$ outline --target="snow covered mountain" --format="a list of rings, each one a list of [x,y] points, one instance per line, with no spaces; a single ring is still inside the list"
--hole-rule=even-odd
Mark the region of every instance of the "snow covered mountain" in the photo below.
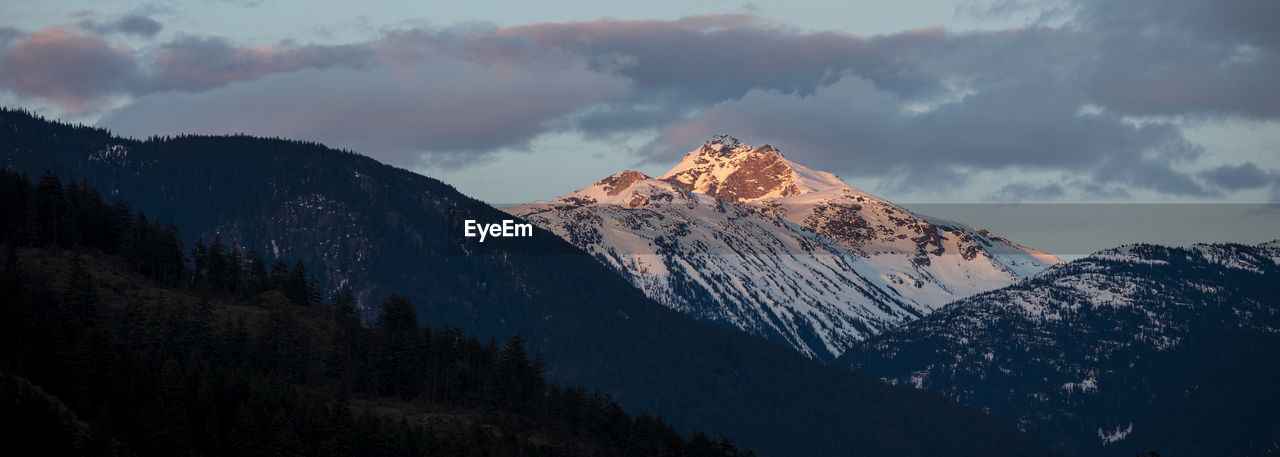
[[[959,301],[923,318],[867,341],[845,353],[837,363],[886,381],[938,392],[1015,425],[1068,454],[1128,456],[1154,449],[1169,455],[1273,455],[1280,451],[1280,419],[1273,413],[1280,405],[1280,366],[1280,241],[1259,245],[1198,245],[1186,248],[1134,245],[1111,249],[1048,270],[1026,282]]]
[[[816,171],[790,161],[771,145],[753,147],[721,134],[690,153],[673,169],[657,179],[635,171],[623,171],[551,201],[541,201],[506,209],[588,251],[659,302],[704,320],[735,327],[785,343],[812,357],[831,360],[862,339],[917,318],[950,301],[1014,283],[1060,261],[1054,257],[959,223],[921,216],[850,186],[830,173]]]
[[[772,144],[753,148],[732,137],[717,135],[697,150],[691,152],[670,171],[659,178],[690,191],[710,195],[719,200],[748,206],[825,236],[856,252],[883,271],[900,273],[899,279],[936,284],[938,289],[927,288],[911,294],[921,300],[938,305],[956,298],[995,288],[1034,274],[1061,261],[1052,255],[1022,246],[986,231],[951,221],[920,215],[849,185],[830,173],[814,170],[786,159]]]

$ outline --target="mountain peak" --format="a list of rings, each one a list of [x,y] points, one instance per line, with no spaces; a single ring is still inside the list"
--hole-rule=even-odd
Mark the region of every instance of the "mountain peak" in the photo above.
[[[737,138],[727,134],[715,134],[704,145],[690,154],[701,155],[707,155],[725,157],[731,157],[736,155],[754,153],[780,155],[780,151],[771,144],[765,144],[759,147],[755,147],[742,141]]]
[[[640,172],[633,170],[624,170],[596,182],[595,185],[601,188],[609,196],[617,195],[637,182],[651,178]]]
[[[736,148],[743,144],[739,139],[730,135],[721,133],[713,135],[705,144],[706,146],[713,147],[717,150],[721,148],[726,148],[731,150]]]
[[[706,194],[720,200],[735,203],[742,203],[768,198],[785,197],[811,193],[835,187],[852,188],[831,174],[810,169],[784,158],[778,149],[769,143],[755,148],[730,135],[717,134],[697,149],[687,154],[681,162],[665,174],[658,178],[688,191]]]

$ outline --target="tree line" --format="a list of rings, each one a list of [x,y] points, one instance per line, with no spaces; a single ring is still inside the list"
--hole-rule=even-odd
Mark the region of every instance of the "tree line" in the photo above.
[[[20,247],[47,246],[66,248],[82,247],[95,249],[109,255],[119,255],[127,261],[130,268],[165,286],[186,288],[219,296],[250,297],[273,289],[279,290],[298,304],[320,301],[316,277],[308,274],[302,262],[295,262],[291,267],[279,257],[268,267],[260,251],[255,248],[244,249],[234,244],[227,246],[218,234],[207,247],[203,239],[197,238],[187,256],[179,230],[172,222],[150,221],[143,211],[136,211],[119,198],[114,204],[106,204],[100,192],[83,181],[71,181],[64,186],[57,176],[47,172],[32,183],[28,176],[0,169],[0,242]]]

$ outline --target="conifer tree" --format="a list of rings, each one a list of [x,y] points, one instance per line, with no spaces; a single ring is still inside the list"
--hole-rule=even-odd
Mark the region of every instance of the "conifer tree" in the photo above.
[[[344,390],[355,382],[355,353],[358,342],[357,338],[360,327],[355,307],[355,298],[350,286],[346,284],[331,300],[331,305],[335,313],[336,324],[332,334],[333,348],[330,354],[329,375],[338,379]]]
[[[47,170],[39,179],[34,189],[33,201],[36,212],[35,225],[35,233],[38,245],[58,245],[61,241],[58,237],[61,224],[60,219],[63,209],[63,188],[60,179]]]
[[[308,304],[312,296],[312,291],[305,268],[301,261],[298,261],[285,277],[281,289],[285,296],[290,298],[294,303],[302,305]]]
[[[204,257],[205,257],[204,265],[206,278],[209,286],[213,292],[219,294],[229,289],[229,283],[230,267],[227,263],[225,248],[222,241],[220,234],[215,234],[213,241],[208,247]]]
[[[206,249],[202,238],[197,238],[194,243],[191,252],[192,264],[191,279],[188,286],[197,289],[203,289],[207,283],[207,274],[208,258]]]
[[[227,273],[227,292],[234,295],[238,293],[243,289],[244,279],[244,263],[241,256],[241,250],[237,243],[233,243],[230,249],[228,249],[226,257]]]
[[[349,285],[344,285],[334,296],[331,300],[331,304],[334,310],[341,316],[349,318],[356,318],[355,298],[352,289]]]
[[[180,232],[172,220],[168,220],[162,229],[154,236],[158,238],[157,251],[152,261],[158,267],[152,277],[167,285],[177,285],[186,269],[186,264]]]
[[[255,248],[251,248],[248,253],[247,260],[247,272],[246,283],[247,295],[256,295],[264,292],[270,289],[271,285],[271,278],[266,269],[265,264],[259,251]]]
[[[382,303],[381,311],[375,323],[375,328],[393,331],[419,330],[419,325],[416,313],[410,300],[403,296],[393,294]]]
[[[375,324],[378,347],[374,368],[378,383],[383,393],[407,399],[415,396],[422,385],[417,382],[419,370],[418,363],[421,359],[417,351],[419,346],[418,335],[419,328],[416,314],[410,301],[405,297],[393,294],[382,304],[382,311]]]
[[[276,258],[274,262],[272,263],[270,271],[271,288],[279,289],[283,289],[290,272],[288,265],[283,258]]]
[[[83,258],[78,254],[74,254],[70,261],[63,296],[64,310],[69,321],[74,323],[79,327],[86,327],[92,324],[97,313],[98,297],[97,290],[91,274],[85,267]]]

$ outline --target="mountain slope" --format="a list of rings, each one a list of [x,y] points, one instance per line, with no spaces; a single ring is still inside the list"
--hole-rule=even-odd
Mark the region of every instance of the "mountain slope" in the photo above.
[[[425,321],[435,328],[445,324],[474,330],[482,337],[521,334],[533,348],[545,350],[548,377],[563,383],[580,384],[613,395],[628,411],[661,411],[681,430],[697,425],[709,433],[735,437],[742,446],[763,455],[1024,455],[1050,452],[1042,444],[975,411],[927,393],[890,386],[803,358],[792,350],[740,332],[699,323],[654,302],[594,260],[548,232],[536,231],[533,238],[521,241],[531,254],[468,249],[454,233],[457,224],[450,214],[461,210],[474,219],[496,220],[511,216],[467,197],[440,182],[360,156],[305,143],[244,137],[179,137],[137,141],[113,137],[105,131],[55,124],[15,111],[0,111],[0,164],[34,174],[49,168],[69,179],[84,178],[108,195],[123,197],[149,214],[172,215],[189,239],[221,232],[224,241],[258,246],[282,256],[302,260],[328,291],[343,283],[353,285],[362,304],[378,303],[392,291],[409,296]]]
[[[552,202],[541,202],[508,209],[514,213],[583,248],[656,300],[698,319],[741,329],[788,344],[808,356],[829,360],[857,341],[922,314],[923,309],[893,292],[887,281],[850,251],[826,238],[757,211],[689,191],[633,171],[624,171]]]
[[[838,177],[791,162],[771,145],[753,147],[721,134],[689,154],[663,177],[651,178],[634,171],[623,171],[551,201],[526,204],[506,209],[556,234],[592,254],[653,299],[705,321],[738,328],[790,345],[810,357],[831,360],[860,340],[923,315],[949,301],[1010,284],[1058,262],[1056,258],[962,224],[921,216],[843,183]]]
[[[872,376],[933,391],[984,410],[1039,437],[1069,454],[1126,456],[1152,449],[1171,455],[1273,455],[1280,449],[1280,422],[1273,412],[1280,406],[1280,370],[1275,366],[1280,350],[1280,242],[1256,246],[1200,245],[1185,248],[1139,245],[1110,249],[1051,269],[1026,282],[956,302],[924,318],[866,342],[842,356],[839,363]]]

